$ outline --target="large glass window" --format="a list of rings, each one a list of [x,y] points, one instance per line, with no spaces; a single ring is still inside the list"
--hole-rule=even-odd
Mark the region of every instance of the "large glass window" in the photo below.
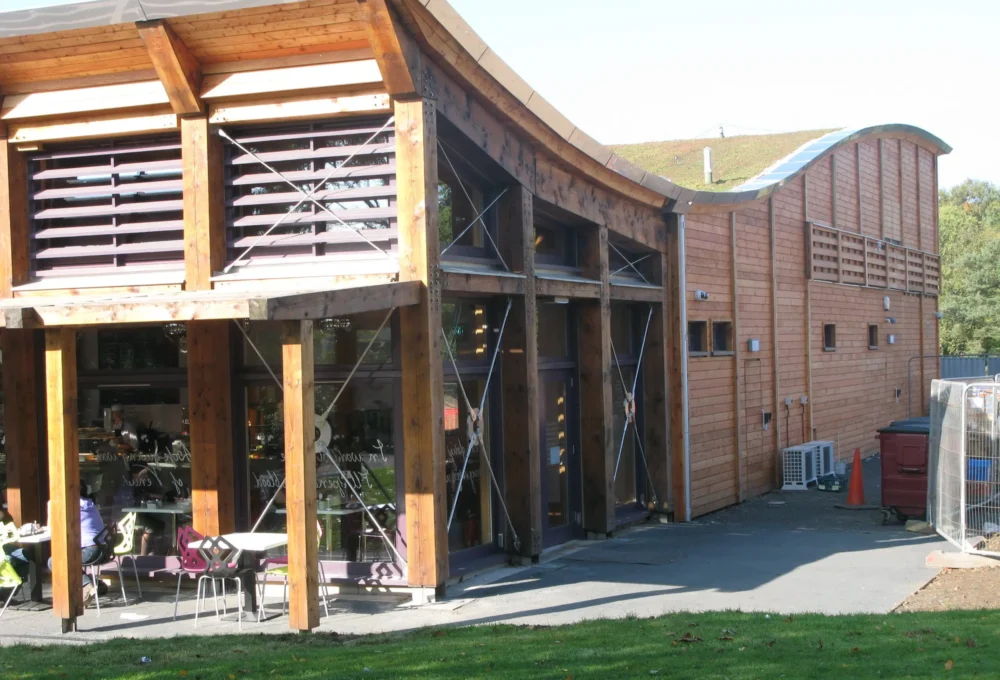
[[[550,379],[542,382],[543,400],[543,420],[542,427],[544,468],[544,477],[543,482],[546,486],[548,525],[552,527],[565,526],[569,520],[568,451],[568,391],[567,382],[562,379]]]
[[[487,408],[479,423],[469,410],[456,380],[446,382],[444,394],[447,496],[449,514],[457,496],[458,501],[448,537],[451,552],[492,542],[491,484],[486,461],[489,438]],[[474,408],[478,409],[485,384],[485,380],[463,380],[462,385]],[[464,462],[468,452],[468,464]],[[474,445],[469,448],[470,440]]]
[[[642,400],[632,393],[634,384],[638,390],[637,378],[639,343],[637,336],[637,314],[633,305],[613,304],[611,308],[611,336],[614,350],[612,378],[613,437],[616,474],[614,485],[616,502],[620,505],[638,502],[637,485],[637,453],[638,446],[637,409]]]

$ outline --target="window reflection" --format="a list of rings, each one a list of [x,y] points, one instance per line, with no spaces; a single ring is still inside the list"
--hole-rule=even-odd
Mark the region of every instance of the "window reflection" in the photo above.
[[[449,514],[458,493],[458,502],[448,535],[449,550],[454,551],[474,547],[492,541],[491,484],[486,459],[489,442],[488,418],[484,414],[478,422],[468,407],[459,385],[458,381],[446,383],[444,388],[446,468],[448,510]],[[461,384],[474,409],[478,409],[485,385],[485,380],[466,380]],[[473,444],[463,476],[462,471],[471,440]]]

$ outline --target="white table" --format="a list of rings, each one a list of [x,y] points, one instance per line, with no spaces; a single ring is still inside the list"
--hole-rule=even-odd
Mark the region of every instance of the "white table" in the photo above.
[[[288,541],[288,533],[260,533],[239,532],[221,535],[228,543],[238,550],[249,552],[263,552],[286,545]],[[201,549],[206,540],[202,539],[188,544],[188,548]]]
[[[27,587],[30,599],[35,602],[42,602],[42,590],[41,579],[39,575],[40,564],[43,557],[40,545],[51,542],[51,530],[46,526],[40,533],[20,536],[18,542],[22,546],[29,546],[32,554],[29,563],[29,573]]]
[[[19,541],[20,544],[31,544],[36,545],[42,543],[51,542],[51,531],[46,527],[42,532],[34,534],[20,536]]]
[[[191,515],[192,511],[192,506],[186,504],[182,505],[174,503],[170,503],[155,507],[138,506],[122,508],[121,512],[126,514],[133,512],[137,514],[169,514],[171,518],[171,547],[176,549],[177,527],[177,515]]]

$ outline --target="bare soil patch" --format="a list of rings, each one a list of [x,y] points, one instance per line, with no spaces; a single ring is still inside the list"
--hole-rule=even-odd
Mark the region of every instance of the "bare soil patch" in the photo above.
[[[945,569],[924,588],[910,596],[897,610],[901,612],[917,612],[991,609],[1000,609],[1000,567],[973,569]]]

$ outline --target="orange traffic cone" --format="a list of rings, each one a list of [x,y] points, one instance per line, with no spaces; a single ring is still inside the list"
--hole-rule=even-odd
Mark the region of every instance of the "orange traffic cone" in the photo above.
[[[864,491],[864,486],[860,449],[856,448],[853,461],[851,475],[848,490],[847,506],[866,506]]]

